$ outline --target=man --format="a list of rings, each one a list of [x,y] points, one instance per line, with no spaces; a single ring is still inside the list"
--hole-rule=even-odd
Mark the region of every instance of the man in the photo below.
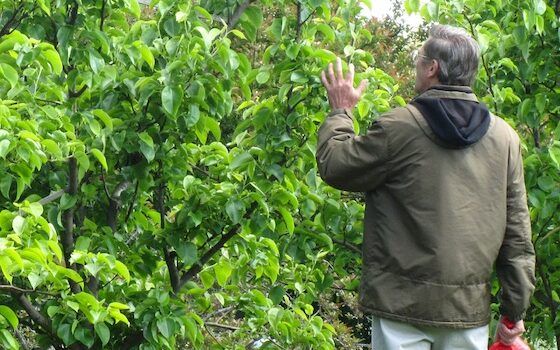
[[[354,134],[351,112],[366,88],[365,82],[353,88],[354,68],[351,64],[345,78],[339,60],[321,75],[332,110],[319,131],[316,157],[321,177],[329,184],[341,190],[366,192],[366,199],[360,305],[365,313],[373,316],[372,346],[374,350],[417,349],[487,349],[491,291],[491,272],[495,264],[501,287],[501,314],[516,324],[511,330],[499,322],[496,338],[509,345],[524,331],[523,319],[534,287],[534,249],[532,244],[519,137],[506,122],[490,113],[477,99],[470,88],[476,76],[480,54],[478,44],[463,29],[435,24],[416,58],[416,91],[419,95],[405,107],[395,109],[380,117],[362,137]]]

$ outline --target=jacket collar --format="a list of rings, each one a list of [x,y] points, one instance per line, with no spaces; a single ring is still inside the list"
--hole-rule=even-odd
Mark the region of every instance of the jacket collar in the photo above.
[[[424,92],[416,97],[439,98],[458,99],[476,102],[479,102],[477,97],[472,91],[470,87],[466,86],[437,85],[434,85]]]

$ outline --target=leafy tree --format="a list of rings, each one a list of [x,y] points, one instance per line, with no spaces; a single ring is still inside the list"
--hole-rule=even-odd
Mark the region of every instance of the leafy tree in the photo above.
[[[209,327],[225,327],[215,321],[225,314],[234,314],[227,319],[236,323],[230,345],[240,349],[255,341],[270,347],[331,349],[342,344],[344,328],[322,308],[334,288],[354,290],[357,284],[362,208],[360,200],[329,188],[317,176],[314,155],[316,129],[328,111],[318,77],[320,70],[338,54],[363,69],[356,79],[370,79],[370,89],[358,108],[358,126],[363,130],[376,115],[403,101],[392,78],[373,66],[373,55],[347,44],[366,45],[374,39],[365,28],[358,1],[211,1],[169,0],[152,1],[152,8],[143,10],[137,0],[1,0],[0,25],[0,159],[1,163],[0,262],[1,279],[0,346],[10,349],[20,348],[15,338],[23,339],[20,322],[34,331],[39,348],[173,349],[183,345],[196,348],[223,348]]]
[[[556,1],[537,0],[525,2],[510,2],[498,0],[431,1],[421,6],[418,0],[408,0],[405,5],[409,11],[419,11],[426,19],[462,26],[471,32],[480,44],[483,56],[482,65],[475,89],[492,111],[512,123],[525,141],[525,172],[533,229],[533,240],[537,255],[537,286],[527,318],[530,339],[536,344],[560,347],[560,282],[559,219],[558,212],[560,201],[560,117],[560,62],[558,58],[560,4]]]

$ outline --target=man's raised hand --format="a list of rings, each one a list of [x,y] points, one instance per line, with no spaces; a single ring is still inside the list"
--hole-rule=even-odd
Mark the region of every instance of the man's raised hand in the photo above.
[[[357,88],[354,88],[353,84],[354,76],[354,65],[350,63],[348,72],[345,78],[343,75],[341,59],[337,57],[336,64],[336,73],[332,63],[329,64],[327,72],[322,71],[321,76],[321,80],[327,91],[328,95],[329,103],[332,109],[353,109],[361,97],[367,86],[367,80],[362,80]]]

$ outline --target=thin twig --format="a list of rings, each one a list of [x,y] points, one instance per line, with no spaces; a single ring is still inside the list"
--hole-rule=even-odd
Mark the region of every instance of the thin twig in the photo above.
[[[51,296],[58,296],[60,295],[50,292],[43,291],[39,290],[31,289],[26,289],[11,285],[0,285],[0,290],[4,291],[8,291],[14,293],[33,293]]]
[[[493,88],[492,81],[488,65],[484,56],[485,55],[481,53],[481,57],[483,65],[484,68],[487,76],[488,87],[493,98],[493,102],[495,110],[493,111],[496,113],[498,112],[498,108]],[[466,11],[462,11],[465,18],[469,24],[472,36],[476,38],[476,32],[475,34],[474,26],[470,19],[466,13]]]
[[[205,322],[205,325],[218,328],[226,329],[230,330],[235,331],[240,329],[240,327],[233,326],[227,325],[211,322]]]
[[[341,245],[359,254],[363,253],[359,250],[361,249],[356,246],[350,243],[345,241],[341,241],[333,238],[332,241],[337,244]]]

